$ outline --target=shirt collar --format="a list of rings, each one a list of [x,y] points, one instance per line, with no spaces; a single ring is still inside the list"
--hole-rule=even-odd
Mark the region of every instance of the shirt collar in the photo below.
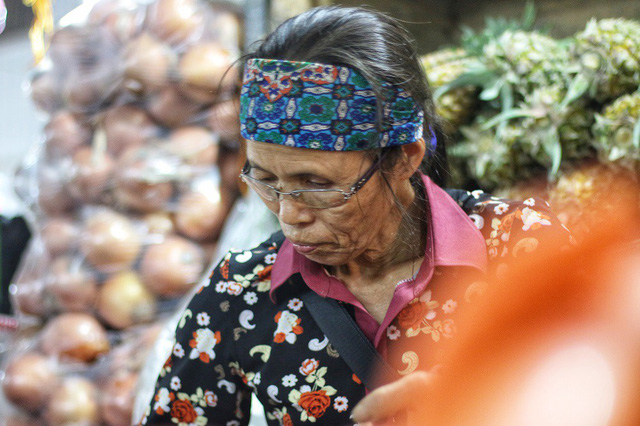
[[[431,271],[423,270],[425,268],[434,268],[438,266],[466,266],[476,268],[483,272],[487,271],[487,255],[485,243],[481,233],[466,213],[462,209],[444,190],[439,187],[426,175],[421,175],[426,189],[426,195],[429,202],[430,226],[431,232],[426,245],[425,260],[421,268],[418,278],[429,276]],[[308,283],[313,290],[325,297],[329,292],[329,287],[334,284],[335,278],[329,276],[320,265],[308,259],[295,251],[290,241],[286,238],[280,249],[272,270],[270,296],[274,300],[274,292],[296,273],[301,273],[307,282],[313,276],[313,283]]]

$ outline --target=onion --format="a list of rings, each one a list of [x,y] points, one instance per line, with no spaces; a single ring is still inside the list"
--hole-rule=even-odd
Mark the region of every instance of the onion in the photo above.
[[[79,236],[79,232],[73,221],[67,217],[52,217],[45,221],[41,231],[43,242],[50,256],[54,257],[72,251],[76,244]]]
[[[222,48],[217,42],[206,42],[192,45],[182,56],[179,65],[179,71],[181,79],[181,91],[188,97],[198,103],[205,104],[213,102],[220,93],[225,93],[231,89],[236,82],[236,73],[231,67],[233,60],[230,50]]]
[[[98,212],[86,221],[80,243],[81,251],[93,266],[102,272],[128,268],[136,259],[140,251],[141,245],[140,238],[133,224],[127,217],[112,211],[106,210]]]
[[[126,328],[136,324],[142,323],[153,319],[156,309],[156,301],[155,297],[144,285],[137,274],[131,271],[120,272],[110,277],[101,287],[98,302],[98,311],[100,315],[106,322],[109,326],[119,329]]]
[[[200,39],[205,25],[203,13],[198,0],[157,0],[151,4],[147,12],[146,24],[153,33],[162,39],[176,46],[185,44],[186,42]]]
[[[49,424],[59,426],[67,426],[76,425],[91,426],[100,424],[100,419],[96,387],[88,379],[77,376],[72,376],[66,378],[58,389],[56,389],[47,407],[45,416]]]
[[[54,260],[51,264],[49,281],[47,284],[47,289],[52,295],[59,308],[64,311],[91,311],[94,307],[98,292],[98,283],[94,273],[90,269],[68,256],[63,256]]]
[[[17,283],[14,297],[15,295],[16,308],[21,312],[25,314],[32,315],[43,318],[47,316],[52,310],[52,303],[47,297],[44,283],[36,279],[22,279]]]
[[[53,216],[66,214],[75,207],[75,202],[69,193],[67,188],[69,164],[67,160],[66,162],[46,163],[41,163],[38,170],[38,202],[43,211],[49,215]]]
[[[216,10],[211,23],[208,28],[212,33],[210,38],[220,42],[223,46],[227,46],[231,48],[237,48],[243,45],[243,34],[241,21],[237,14],[229,11]]]
[[[166,235],[174,232],[174,225],[171,217],[169,213],[165,212],[153,212],[145,215],[142,219],[147,228],[147,234],[155,234]]]
[[[122,155],[115,178],[114,189],[114,196],[117,203],[139,212],[151,212],[163,209],[171,198],[173,194],[173,185],[171,180],[176,179],[179,164],[175,160],[155,150],[144,148],[131,148]]]
[[[130,105],[123,105],[109,110],[105,113],[102,123],[106,138],[107,149],[114,155],[118,157],[126,148],[137,147],[143,145],[160,131],[143,109]]]
[[[45,112],[51,114],[63,106],[61,94],[60,83],[58,76],[50,69],[46,70],[38,70],[31,78],[29,85],[29,94],[36,107]]]
[[[201,107],[198,103],[194,102],[182,95],[174,85],[171,85],[149,95],[147,102],[147,112],[158,122],[166,127],[173,128],[194,122]]]
[[[102,397],[100,403],[100,410],[104,422],[109,426],[117,426],[128,425],[131,423],[135,398],[138,375],[131,373],[125,373],[109,378],[102,388]]]
[[[126,78],[140,83],[143,93],[164,87],[168,84],[171,71],[177,65],[177,55],[168,44],[158,40],[148,33],[143,33],[128,43],[124,50],[124,73]]]
[[[216,189],[206,194],[200,192],[194,191],[186,193],[181,197],[175,216],[175,221],[176,227],[180,233],[192,239],[202,241],[207,240],[209,241],[217,238],[221,230],[227,211],[227,203],[222,203],[220,191]]]
[[[109,0],[98,0],[92,7],[87,17],[87,24],[93,26],[99,26],[107,29],[112,36],[121,43],[131,39],[138,31],[143,21],[143,14],[141,13],[144,9],[137,6],[133,1]]]
[[[84,313],[63,313],[49,321],[42,332],[41,341],[43,351],[48,355],[67,360],[72,360],[86,362],[92,362],[99,356],[109,351],[110,346],[105,329],[94,317]]]
[[[212,130],[217,133],[223,141],[232,141],[236,143],[240,136],[239,104],[237,99],[230,99],[218,103],[211,107],[207,116],[207,123]]]
[[[92,131],[91,127],[81,120],[79,116],[72,113],[70,111],[62,110],[55,114],[47,124],[44,129],[45,137],[45,149],[50,158],[58,158],[72,155],[80,146],[87,144],[90,140],[92,135]]]
[[[217,141],[211,131],[204,127],[196,126],[187,126],[175,130],[170,133],[168,143],[163,147],[168,151],[174,155],[179,157],[184,163],[195,166],[205,166],[209,168],[216,163],[217,159],[218,151]]]
[[[202,250],[195,244],[178,236],[167,238],[164,242],[150,246],[142,258],[141,267],[141,272],[144,283],[158,295],[169,297],[181,296],[188,292],[198,281],[203,270],[204,260]]]
[[[2,386],[4,393],[9,401],[29,411],[34,412],[40,410],[47,401],[55,388],[57,380],[57,376],[50,360],[44,356],[34,352],[22,354],[19,358],[12,359],[8,364]]]
[[[75,198],[85,203],[89,203],[99,201],[107,190],[109,181],[113,173],[115,163],[109,154],[105,152],[100,152],[90,147],[85,147],[79,149],[73,157],[73,162],[71,172],[71,180],[69,186],[69,192]]]

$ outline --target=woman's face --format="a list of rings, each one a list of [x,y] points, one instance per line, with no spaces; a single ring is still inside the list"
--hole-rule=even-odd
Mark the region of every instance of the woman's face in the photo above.
[[[395,205],[393,195],[377,171],[358,192],[342,206],[323,209],[310,208],[287,196],[272,202],[263,199],[268,208],[277,215],[284,234],[294,245],[295,250],[309,259],[322,264],[337,266],[362,258],[371,261],[385,255],[385,251],[395,239],[401,217]],[[348,192],[350,188],[372,165],[372,161],[361,152],[331,152],[291,147],[259,142],[247,142],[247,159],[251,167],[250,176],[283,191],[302,189],[341,189]],[[392,188],[397,185],[392,178],[387,178]]]

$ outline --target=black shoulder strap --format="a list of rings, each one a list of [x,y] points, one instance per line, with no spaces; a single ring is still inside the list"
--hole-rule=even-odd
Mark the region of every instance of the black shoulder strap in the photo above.
[[[324,298],[308,288],[299,274],[295,274],[290,280],[301,292],[300,297],[316,322],[343,359],[351,369],[367,388],[371,390],[400,378],[399,374],[384,360],[364,334],[347,311],[343,304],[331,298]]]

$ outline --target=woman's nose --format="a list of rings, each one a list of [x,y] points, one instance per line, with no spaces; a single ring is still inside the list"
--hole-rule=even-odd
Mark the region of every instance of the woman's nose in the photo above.
[[[285,224],[292,226],[306,224],[312,222],[314,217],[312,209],[297,201],[289,196],[280,196],[278,215],[280,221]]]

